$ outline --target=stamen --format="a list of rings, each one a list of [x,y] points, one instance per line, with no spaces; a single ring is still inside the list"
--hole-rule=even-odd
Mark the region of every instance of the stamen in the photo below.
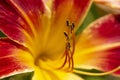
[[[66,38],[66,48],[63,56],[65,59],[63,65],[58,69],[60,69],[67,65],[68,66],[66,70],[68,71],[72,71],[74,67],[73,57],[75,46],[75,39],[74,35],[75,37],[74,31],[73,31],[75,26],[74,23],[69,24],[71,23],[68,21],[66,21],[67,29],[68,27],[67,33],[65,30],[64,34]]]
[[[77,70],[73,70],[74,73],[82,74],[82,75],[95,76],[102,76],[111,74],[117,72],[119,69],[120,71],[120,66],[118,66],[118,67],[110,71],[101,73],[94,73],[88,72]]]

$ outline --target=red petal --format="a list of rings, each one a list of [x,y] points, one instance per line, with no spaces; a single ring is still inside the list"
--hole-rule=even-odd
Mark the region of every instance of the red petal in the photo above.
[[[79,61],[76,61],[76,62],[84,64],[91,65],[98,68],[103,70],[106,71],[111,70],[119,66],[120,65],[119,58],[120,60],[120,56],[119,52],[120,54],[119,48],[120,50],[120,17],[119,15],[115,15],[109,14],[111,15],[108,15],[99,19],[86,28],[81,35],[76,47],[76,52],[77,54],[75,55],[76,57]],[[79,59],[77,58],[81,57],[81,59]],[[83,61],[80,62],[80,60],[81,60]]]
[[[9,2],[5,0],[1,0],[0,5],[0,30],[4,32],[8,37],[21,44],[25,44],[26,39],[29,40],[28,38],[24,33],[24,32],[29,33],[31,33],[31,34],[28,35],[32,36],[32,35],[31,30],[30,28],[22,18],[15,10],[10,4]]]
[[[16,8],[14,9],[18,9],[17,10],[24,19],[25,20],[26,20],[26,21],[33,31],[34,28],[35,30],[40,29],[41,25],[42,26],[41,24],[42,20],[41,22],[41,18],[43,14],[43,12],[44,14],[46,10],[44,4],[42,0],[14,0],[9,2]],[[28,19],[26,19],[27,17]],[[28,20],[29,19],[29,22]]]
[[[32,44],[36,33],[38,32],[35,30],[39,30],[41,25],[40,20],[40,18],[43,12],[44,12],[44,8],[43,4],[41,0],[35,0],[37,1],[31,0],[14,0],[10,1],[6,0],[1,0],[0,5],[0,30],[6,34],[9,38],[19,43],[20,44],[24,45],[28,47],[28,45],[31,45],[31,42]]]
[[[27,72],[33,71],[32,70],[30,67],[29,62],[26,61],[30,61],[28,60],[30,59],[26,58],[31,56],[26,51],[22,50],[24,48],[19,49],[19,48],[15,46],[19,46],[18,45],[11,41],[7,39],[1,39],[0,42],[0,79],[6,77],[17,74]],[[27,57],[25,57],[26,55]],[[19,56],[20,55],[22,56]]]
[[[103,56],[97,58],[96,56],[96,58],[97,62],[94,61],[93,64],[94,62],[93,66],[94,65],[101,70],[106,71],[110,71],[120,66],[120,46],[109,50],[107,50],[102,52],[98,52],[99,54],[103,54]],[[116,72],[115,73],[120,75],[120,70]],[[105,54],[105,55],[104,56],[104,54]]]

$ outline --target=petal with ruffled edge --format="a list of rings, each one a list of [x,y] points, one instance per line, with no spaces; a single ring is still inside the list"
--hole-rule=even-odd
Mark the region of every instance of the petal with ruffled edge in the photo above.
[[[104,71],[109,71],[119,66],[120,64],[119,59],[120,61],[120,56],[119,52],[120,54],[119,48],[120,50],[120,16],[118,15],[114,15],[111,14],[107,15],[99,19],[94,22],[84,30],[82,34],[81,34],[78,42],[77,42],[75,54],[74,58],[75,60],[76,67],[80,67],[84,66],[84,68],[90,68],[90,66],[95,68],[100,69]]]
[[[3,78],[18,74],[23,73],[30,72],[34,71],[33,70],[31,66],[33,65],[32,60],[32,58],[30,54],[29,55],[27,51],[25,51],[25,49],[20,46],[12,41],[8,39],[0,39],[0,79]]]

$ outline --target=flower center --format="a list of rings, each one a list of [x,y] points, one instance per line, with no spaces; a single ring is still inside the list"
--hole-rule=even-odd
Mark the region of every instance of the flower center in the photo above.
[[[67,70],[66,68],[67,71],[72,71],[74,67],[73,54],[74,54],[75,46],[75,38],[74,27],[75,27],[74,23],[70,23],[69,21],[66,21],[67,27],[68,28],[67,31],[64,32],[64,34],[66,38],[66,47],[64,48],[66,48],[62,57],[65,59],[64,62],[60,68],[60,69],[63,68],[65,67],[63,66],[67,66]]]

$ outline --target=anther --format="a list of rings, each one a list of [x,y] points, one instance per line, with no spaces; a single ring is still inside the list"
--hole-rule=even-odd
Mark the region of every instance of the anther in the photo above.
[[[72,23],[72,30],[74,30],[75,25],[76,24]]]
[[[75,26],[75,24],[73,22],[72,25],[73,29]]]
[[[72,34],[72,30],[73,31],[75,26],[73,22],[70,27],[71,31]]]
[[[66,25],[69,26],[69,21],[66,21]]]
[[[67,33],[68,32],[64,32],[64,34],[66,38],[66,40],[69,40],[69,37]]]
[[[66,49],[69,50],[70,50],[71,44],[70,46],[70,42],[66,43]]]
[[[71,33],[73,32],[71,31],[73,31],[75,26],[74,23],[70,23],[67,19],[66,24],[68,27]]]

